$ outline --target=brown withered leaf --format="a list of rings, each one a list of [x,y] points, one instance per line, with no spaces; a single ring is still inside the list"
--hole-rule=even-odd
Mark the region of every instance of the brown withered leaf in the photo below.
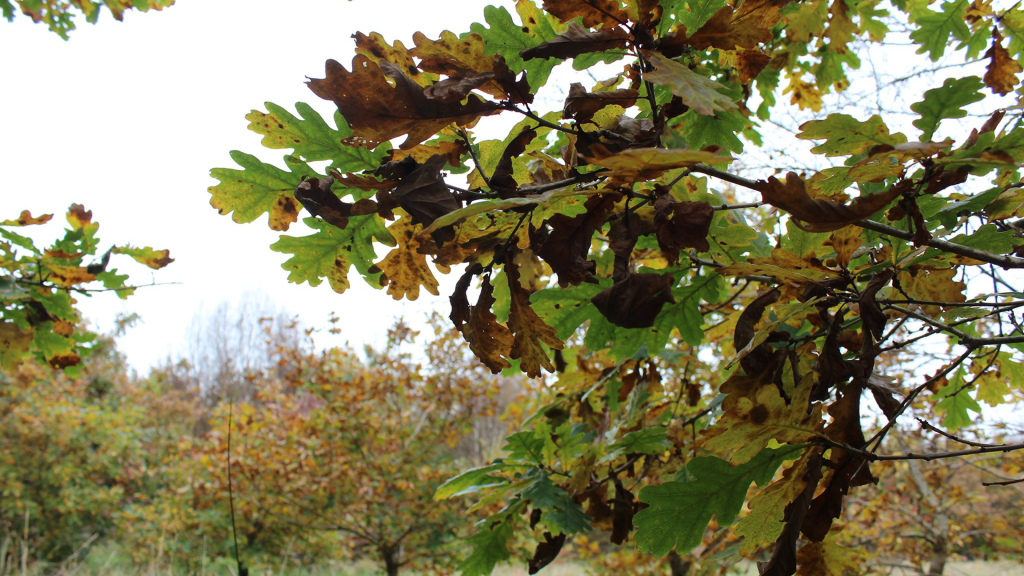
[[[471,350],[492,372],[496,374],[511,366],[506,358],[510,355],[514,337],[507,327],[497,322],[497,317],[490,311],[494,303],[493,290],[489,276],[484,276],[480,294],[476,305],[469,307],[468,320],[459,327]]]
[[[741,350],[747,347],[756,335],[756,326],[765,312],[766,308],[779,300],[781,294],[777,287],[757,296],[741,313],[736,325],[733,337],[734,350]],[[752,350],[739,361],[747,374],[760,374],[765,372],[766,367],[775,363],[781,352],[775,351],[766,343],[762,343]]]
[[[397,181],[389,180],[383,180],[368,174],[342,173],[332,168],[328,168],[328,173],[336,182],[345,187],[363,190],[389,190],[397,184]]]
[[[564,104],[562,118],[567,119],[573,119],[581,123],[590,121],[596,113],[607,106],[616,105],[626,109],[635,104],[639,93],[633,89],[626,89],[592,93],[588,92],[580,83],[572,83]]]
[[[379,262],[373,265],[382,272],[381,285],[387,285],[387,293],[397,300],[406,299],[412,302],[418,298],[421,286],[434,295],[438,295],[438,283],[427,263],[426,256],[418,251],[420,246],[416,236],[423,226],[412,223],[410,217],[404,216],[387,229],[397,241],[397,246],[393,249]]]
[[[615,488],[615,497],[613,501],[613,512],[612,533],[609,541],[615,544],[621,544],[625,543],[633,527],[632,518],[637,510],[636,507],[637,502],[633,494],[623,486],[622,482],[617,477],[613,480]]]
[[[508,67],[503,57],[499,55],[486,55],[483,38],[476,34],[470,34],[461,38],[449,31],[444,31],[438,40],[431,40],[418,31],[412,36],[416,47],[408,51],[410,55],[421,59],[418,67],[425,71],[444,75],[454,80],[489,74],[490,78],[478,86],[480,91],[499,99],[508,100],[514,103],[532,103],[533,96],[524,75],[517,81],[515,75]]]
[[[801,530],[808,539],[815,542],[821,542],[831,528],[833,520],[839,517],[842,511],[843,500],[851,488],[877,482],[863,456],[840,448],[832,448],[829,458],[832,470],[824,490],[811,502]],[[832,441],[851,446],[863,446],[866,442],[861,428],[860,401],[863,387],[855,380],[840,390],[838,399],[827,409],[832,420],[824,430],[824,436]]]
[[[460,102],[474,90],[493,80],[494,72],[482,72],[471,76],[445,79],[431,85],[424,90],[424,95],[428,98],[437,102],[450,103]]]
[[[542,367],[549,372],[554,372],[554,367],[542,344],[556,350],[562,349],[564,344],[557,336],[557,331],[542,320],[530,306],[530,293],[521,286],[519,269],[510,255],[506,262],[505,268],[510,294],[510,304],[508,326],[514,337],[509,358],[520,359],[520,368],[528,377],[535,378],[540,376]]]
[[[351,73],[335,60],[328,60],[324,79],[311,79],[308,84],[317,96],[334,102],[354,133],[348,140],[372,147],[402,135],[408,136],[401,148],[409,149],[421,143],[452,123],[461,126],[471,123],[482,116],[498,113],[500,109],[497,104],[484,101],[472,94],[465,102],[446,103],[430,100],[424,93],[424,89],[397,66],[387,61],[376,64],[364,55],[357,55],[353,60]],[[388,83],[387,77],[395,82],[393,87]]]
[[[578,17],[582,19],[583,27],[592,28],[602,25],[607,29],[627,22],[628,16],[616,0],[543,0],[543,10],[555,16],[563,22],[568,22]]]
[[[643,328],[653,326],[655,320],[665,303],[673,303],[672,289],[674,282],[673,274],[632,273],[623,280],[617,282],[611,287],[599,293],[592,298],[592,302],[608,321],[617,326],[625,328]]]
[[[531,238],[535,253],[548,264],[557,275],[560,286],[576,285],[586,281],[593,281],[596,263],[586,259],[590,251],[593,235],[602,225],[619,197],[616,193],[590,197],[584,205],[587,212],[571,217],[559,213],[546,221],[551,230],[546,236],[538,232],[532,233]]]
[[[733,59],[732,63],[739,75],[739,79],[742,84],[747,84],[761,73],[772,58],[758,49],[744,49],[742,50],[737,50]]]
[[[791,576],[797,572],[797,551],[796,547],[802,526],[806,521],[809,512],[808,508],[814,495],[816,488],[822,477],[821,467],[822,459],[820,455],[814,455],[809,460],[805,471],[801,478],[806,484],[806,488],[793,502],[786,506],[784,513],[785,526],[776,543],[776,548],[768,562],[758,565],[760,576]]]
[[[548,532],[544,532],[544,541],[538,543],[533,556],[528,563],[529,574],[532,575],[537,573],[557,558],[566,541],[567,535],[562,533],[557,536],[553,536]]]
[[[941,167],[934,172],[932,176],[928,181],[923,193],[926,194],[935,194],[945,189],[965,182],[970,173],[970,167],[966,166],[962,166],[952,171],[948,171]]]
[[[813,232],[827,232],[836,230],[872,215],[882,209],[903,192],[903,188],[899,184],[890,187],[887,191],[860,197],[849,204],[843,204],[830,200],[809,197],[804,180],[794,173],[789,172],[784,183],[773,177],[757,182],[763,201],[787,212],[795,218],[803,222],[802,229]]]
[[[990,59],[984,79],[985,84],[995,93],[1005,95],[1012,91],[1019,81],[1016,75],[1024,70],[1020,65],[1001,44],[1002,38],[997,27],[993,27],[991,48],[986,52],[985,57]]]
[[[446,186],[441,171],[445,164],[445,159],[441,156],[433,156],[401,179],[392,193],[395,202],[411,216],[414,224],[430,225],[434,220],[461,207],[461,203]]]
[[[573,58],[581,54],[593,52],[599,52],[619,48],[625,50],[628,33],[620,27],[605,28],[594,31],[589,30],[572,21],[568,25],[567,30],[550,40],[521,52],[520,55],[524,61],[536,58],[555,58],[564,59]]]
[[[376,212],[378,207],[375,201],[367,199],[362,199],[353,204],[344,202],[330,190],[334,181],[330,176],[326,178],[309,178],[299,183],[294,193],[295,198],[315,217],[319,217],[330,224],[342,229],[346,228],[349,217],[371,214]]]
[[[678,202],[667,192],[659,195],[655,203],[655,215],[654,220],[656,235],[659,247],[670,265],[676,263],[681,250],[692,248],[704,253],[710,249],[707,239],[714,213],[712,206],[707,202]]]
[[[517,196],[518,184],[513,177],[513,160],[523,154],[528,145],[538,136],[534,128],[525,128],[507,145],[489,181],[491,190],[497,192],[500,198],[509,198]]]
[[[760,43],[768,42],[773,38],[769,28],[755,25],[737,25],[738,13],[734,13],[733,8],[726,6],[717,11],[700,29],[691,34],[681,26],[676,27],[661,40],[657,49],[668,58],[679,57],[687,47],[703,50],[713,48],[724,50],[745,49],[753,49]]]
[[[463,324],[469,322],[471,315],[471,311],[467,294],[469,286],[474,276],[482,272],[482,266],[479,264],[473,264],[468,267],[457,282],[454,290],[450,298],[450,302],[452,306],[452,311],[449,317],[455,327],[461,331]]]
[[[608,235],[609,241],[609,248],[614,254],[613,273],[612,277],[615,282],[625,279],[629,275],[632,253],[640,235],[646,235],[640,229],[640,224],[637,218],[621,218],[615,220],[611,223]]]

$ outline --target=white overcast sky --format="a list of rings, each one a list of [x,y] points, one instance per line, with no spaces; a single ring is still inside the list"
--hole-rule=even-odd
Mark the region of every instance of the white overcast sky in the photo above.
[[[105,246],[127,242],[169,249],[176,262],[155,274],[123,258],[116,264],[139,284],[151,281],[180,283],[143,289],[125,302],[108,293],[81,299],[81,309],[99,330],[110,330],[117,313],[138,313],[143,321],[119,341],[133,366],[143,370],[184,348],[189,326],[196,312],[241,299],[246,293],[259,293],[309,326],[323,326],[332,311],[341,318],[342,338],[358,348],[364,343],[379,344],[392,320],[401,316],[418,323],[430,309],[448,313],[447,295],[455,278],[442,278],[441,297],[422,293],[418,302],[395,302],[385,292],[372,290],[352,270],[352,288],[344,295],[335,294],[325,283],[316,288],[288,283],[280,265],[287,257],[268,248],[279,236],[266,226],[266,217],[242,226],[210,208],[208,187],[217,182],[208,175],[213,167],[235,167],[227,152],[238,149],[279,165],[284,152],[264,149],[257,134],[246,129],[245,114],[269,100],[292,110],[295,101],[306,101],[330,118],[334,105],[316,98],[305,85],[306,77],[322,77],[329,57],[348,65],[352,57],[352,33],[376,31],[409,45],[417,29],[434,38],[445,28],[459,33],[481,19],[484,5],[512,2],[460,1],[429,5],[411,0],[180,0],[163,12],[128,13],[120,24],[104,12],[97,26],[81,22],[67,42],[21,15],[12,23],[0,22],[0,105],[5,113],[0,134],[0,219],[14,217],[23,209],[56,215],[57,222],[33,231],[49,238],[58,234],[67,205],[77,201],[94,212]],[[829,109],[866,117],[887,107],[903,111],[926,90],[940,85],[943,76],[963,74],[958,68],[889,85],[885,81],[929,62],[908,46],[873,47],[849,92],[827,98]],[[812,144],[765,125],[765,150],[749,149],[742,163],[759,173],[773,166],[799,167],[814,158],[805,151]],[[784,95],[773,119],[794,127],[811,116],[788,105]],[[972,116],[961,123],[946,123],[938,136],[960,136],[982,120]],[[909,124],[914,116],[886,116],[892,127],[915,139],[919,132]],[[542,94],[539,103],[544,110],[561,107],[560,94]],[[887,86],[873,98],[857,99],[858,87]],[[971,108],[978,113],[988,113],[995,107],[988,100]],[[309,231],[299,222],[288,233],[302,236]],[[985,72],[979,63],[971,72]]]
[[[235,167],[227,153],[235,148],[279,164],[284,152],[262,149],[259,135],[246,129],[245,114],[269,100],[292,110],[296,101],[307,101],[329,118],[334,105],[317,99],[305,86],[305,77],[323,77],[325,60],[351,61],[354,31],[375,31],[409,45],[416,29],[436,38],[443,28],[461,33],[482,16],[484,2],[463,1],[429,5],[416,0],[181,0],[163,12],[127,13],[121,24],[105,12],[97,26],[81,21],[67,42],[20,14],[13,23],[0,22],[0,109],[5,110],[0,139],[0,218],[7,219],[28,208],[33,214],[54,213],[56,222],[32,231],[37,237],[58,235],[67,206],[75,201],[92,210],[105,245],[128,242],[169,249],[176,262],[155,274],[127,259],[116,264],[137,282],[177,282],[181,284],[144,288],[125,302],[108,293],[82,299],[81,308],[98,329],[109,330],[117,312],[138,313],[143,320],[119,342],[133,366],[143,370],[182,348],[194,312],[241,298],[247,292],[259,292],[310,326],[323,326],[331,311],[341,317],[342,337],[356,346],[380,342],[393,318],[422,319],[430,308],[448,312],[447,297],[422,294],[416,303],[396,302],[383,292],[366,288],[353,269],[351,291],[337,295],[325,283],[316,288],[288,283],[280,265],[286,257],[267,248],[278,236],[266,226],[266,216],[249,225],[236,224],[210,207],[207,188],[217,182],[208,175],[212,167]],[[298,222],[289,233],[304,235],[308,231]]]

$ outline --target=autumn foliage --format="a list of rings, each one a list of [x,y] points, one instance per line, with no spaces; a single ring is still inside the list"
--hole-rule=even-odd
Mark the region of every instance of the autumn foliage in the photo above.
[[[1024,16],[1018,8],[955,0],[932,4],[835,1],[518,0],[514,12],[490,5],[466,33],[416,34],[411,46],[373,34],[355,34],[355,58],[347,65],[331,60],[308,87],[337,108],[333,127],[307,104],[297,104],[298,116],[275,104],[247,116],[266,147],[286,150],[287,171],[234,151],[238,169],[214,169],[211,204],[241,224],[268,213],[271,229],[287,231],[305,210],[310,234],[284,235],[271,249],[287,254],[288,280],[347,291],[351,267],[368,283],[400,299],[441,292],[437,273],[454,273],[450,319],[481,363],[494,372],[517,369],[534,378],[551,371],[554,397],[508,439],[507,456],[448,481],[437,498],[469,493],[506,506],[480,521],[461,569],[466,576],[488,573],[524,540],[531,541],[530,571],[542,569],[574,536],[608,528],[612,542],[631,541],[641,553],[686,558],[706,540],[709,526],[733,525],[739,555],[759,561],[762,575],[858,572],[859,551],[843,549],[833,536],[851,494],[880,480],[878,461],[904,461],[922,456],[891,453],[884,439],[907,429],[910,412],[939,420],[949,434],[970,426],[980,398],[994,405],[1018,394],[1023,381],[1004,367],[1018,362],[1024,336],[1012,316],[1021,304],[1011,271],[1024,266],[1018,167],[1024,156],[1020,117],[1000,108],[1018,84],[1023,45],[1011,40]],[[803,171],[753,173],[743,165],[785,103],[811,113],[848,87],[864,46],[883,41],[894,25],[903,26],[926,65],[951,53],[988,67],[984,76],[950,77],[908,107],[915,133],[902,133],[884,116],[831,112],[792,128],[790,145],[806,151]],[[558,84],[557,65],[569,60],[606,80]],[[942,351],[916,373],[904,370],[918,344]],[[535,111],[536,95],[553,88],[565,99],[561,111]],[[518,117],[520,122],[494,140],[487,125],[497,115]],[[1013,451],[1012,445],[964,448],[969,453]],[[987,380],[1001,388],[998,399],[980,387]],[[932,460],[962,455],[951,450],[926,456]],[[974,288],[983,273],[996,284]],[[981,117],[963,124],[968,107]],[[322,172],[308,163],[328,161]]]

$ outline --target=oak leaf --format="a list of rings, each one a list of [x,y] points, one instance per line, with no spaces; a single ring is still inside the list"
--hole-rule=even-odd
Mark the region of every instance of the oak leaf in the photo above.
[[[542,367],[549,372],[553,372],[555,368],[542,344],[556,350],[561,350],[565,344],[557,337],[556,330],[544,322],[530,306],[530,293],[521,285],[519,267],[509,258],[505,267],[510,295],[510,302],[508,326],[514,337],[509,355],[510,359],[520,359],[520,368],[529,377],[540,377]]]
[[[332,176],[325,178],[310,178],[303,181],[295,188],[294,197],[309,211],[312,216],[319,217],[333,226],[344,229],[347,225],[349,217],[377,213],[377,203],[368,199],[362,199],[353,204],[345,203],[330,190],[333,182]]]
[[[387,230],[397,242],[397,246],[386,255],[384,259],[374,265],[381,272],[380,283],[387,286],[387,293],[397,300],[404,298],[410,301],[417,300],[421,286],[434,295],[438,295],[438,283],[427,263],[426,256],[418,251],[420,245],[417,239],[417,233],[422,229],[420,225],[413,223],[411,217],[403,216]]]
[[[581,123],[591,121],[596,113],[608,106],[614,105],[627,108],[635,104],[639,93],[633,89],[627,89],[589,93],[580,83],[571,83],[563,108],[562,118],[567,119],[571,118]]]
[[[655,203],[655,214],[654,221],[656,236],[659,247],[670,264],[677,262],[680,250],[692,248],[700,252],[707,252],[710,248],[707,238],[714,214],[712,206],[707,202],[676,202],[669,192],[659,196]]]
[[[508,328],[498,322],[491,309],[495,301],[493,295],[493,287],[490,282],[490,278],[485,276],[483,280],[480,294],[476,305],[469,308],[467,321],[459,327],[464,338],[469,344],[471,351],[495,374],[511,366],[506,358],[511,354],[511,350],[514,343],[514,336]]]
[[[606,168],[614,180],[629,183],[653,179],[673,169],[688,167],[698,164],[719,164],[733,161],[733,157],[709,151],[682,149],[648,148],[632,148],[612,154],[605,146],[596,144],[591,146],[592,156],[583,157],[588,163]]]
[[[681,98],[682,102],[699,114],[707,116],[714,114],[716,111],[733,110],[736,106],[732,99],[721,92],[725,87],[716,81],[692,71],[689,67],[668,58],[657,52],[645,50],[641,53],[656,70],[642,73],[645,80],[667,86],[673,94]]]
[[[675,302],[672,293],[674,278],[672,274],[631,273],[625,278],[617,282],[611,287],[594,296],[592,302],[608,321],[617,326],[625,328],[644,328],[653,326],[658,315],[665,304]]]
[[[595,31],[585,29],[574,21],[569,23],[566,31],[552,39],[524,51],[520,55],[525,60],[530,60],[536,58],[557,58],[562,59],[573,58],[582,54],[592,52],[599,52],[619,48],[625,50],[628,36],[625,30],[617,27],[600,29]]]
[[[772,176],[767,180],[758,181],[758,187],[762,194],[763,201],[787,212],[795,218],[803,222],[802,228],[814,232],[825,232],[837,230],[859,220],[867,218],[884,208],[893,200],[902,194],[903,190],[901,186],[895,185],[883,192],[860,197],[849,204],[844,204],[831,200],[810,197],[806,189],[805,181],[796,174],[789,172],[784,183]]]
[[[607,29],[627,22],[628,16],[616,0],[544,0],[543,7],[546,12],[555,16],[564,22],[568,22],[576,18],[582,18],[583,27],[592,28],[602,25]]]
[[[1016,75],[1024,70],[1020,65],[1001,44],[1002,38],[997,28],[993,27],[991,48],[985,53],[985,57],[990,58],[986,73],[983,78],[986,84],[993,92],[1004,96],[1013,90],[1019,81]]]
[[[385,60],[375,63],[365,56],[357,55],[353,60],[351,73],[335,60],[328,60],[324,79],[311,79],[308,84],[317,96],[335,103],[353,131],[353,136],[348,140],[357,139],[371,146],[402,135],[408,136],[401,148],[407,149],[416,146],[452,123],[461,126],[471,123],[482,116],[498,113],[500,109],[496,104],[484,101],[472,94],[465,102],[444,103],[429,99],[421,86],[396,65]],[[387,79],[394,81],[393,87]]]

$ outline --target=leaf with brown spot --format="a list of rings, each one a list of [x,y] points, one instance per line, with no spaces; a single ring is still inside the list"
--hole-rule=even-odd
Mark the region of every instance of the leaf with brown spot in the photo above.
[[[531,235],[535,253],[547,263],[558,276],[559,285],[563,287],[593,280],[596,263],[587,259],[590,250],[593,234],[600,229],[619,197],[616,193],[590,197],[585,204],[586,212],[572,217],[557,213],[546,222],[551,231],[545,234],[539,230]]]
[[[530,306],[530,294],[520,283],[519,267],[513,263],[510,255],[506,262],[505,269],[510,295],[510,305],[508,321],[508,328],[512,333],[514,338],[509,355],[510,359],[520,359],[520,368],[528,377],[535,378],[540,376],[542,367],[549,372],[554,372],[554,366],[542,344],[554,350],[561,350],[565,344],[557,337],[556,330],[544,322]]]
[[[656,318],[665,304],[675,302],[672,293],[674,279],[672,274],[631,273],[624,279],[617,282],[611,287],[598,293],[591,300],[594,305],[611,324],[625,328],[645,328],[653,326]]]
[[[668,57],[680,56],[688,46],[700,50],[711,48],[724,50],[733,50],[737,48],[752,49],[758,45],[772,40],[771,26],[759,26],[755,23],[750,25],[738,25],[741,15],[745,20],[757,14],[753,12],[734,12],[733,8],[726,6],[717,11],[701,28],[693,33],[680,26],[675,28],[660,41],[659,50]]]
[[[425,255],[418,252],[419,244],[415,236],[423,227],[412,222],[410,216],[403,216],[387,229],[397,242],[397,246],[375,265],[382,273],[381,284],[387,286],[387,293],[397,300],[406,299],[412,302],[418,298],[421,286],[434,295],[438,295],[438,283],[428,265]]]
[[[480,294],[476,305],[469,307],[468,319],[460,328],[464,338],[469,344],[471,350],[492,372],[496,374],[512,365],[506,359],[510,354],[514,339],[513,335],[506,326],[499,324],[491,309],[494,303],[493,290],[489,276],[484,276]]]
[[[1005,95],[1012,91],[1019,81],[1016,75],[1024,70],[1020,65],[1001,44],[1002,38],[997,27],[993,27],[992,34],[992,45],[985,55],[990,61],[986,69],[986,73],[983,78],[986,85],[991,88],[994,93]]]
[[[501,110],[496,104],[484,101],[474,95],[469,96],[466,102],[444,103],[431,100],[424,94],[424,89],[393,63],[385,61],[376,64],[361,54],[353,59],[351,72],[334,60],[327,61],[325,79],[311,79],[308,86],[320,98],[333,101],[353,131],[353,136],[367,146],[374,146],[402,135],[408,135],[401,148],[409,149],[426,140],[450,124],[465,126],[483,116],[497,113]],[[388,83],[387,77],[394,81],[394,86]]]
[[[86,209],[81,205],[76,203],[71,205],[66,216],[67,221],[71,225],[73,230],[81,230],[87,233],[94,233],[98,228],[98,224],[92,222],[92,212]]]
[[[169,250],[159,250],[148,247],[135,247],[128,245],[113,248],[111,252],[115,253],[128,255],[136,261],[154,270],[162,268],[175,261],[169,257]]]
[[[616,0],[544,0],[543,7],[546,12],[553,15],[564,22],[568,22],[576,18],[582,18],[583,27],[594,28],[603,25],[606,29],[627,23],[629,17]]]
[[[341,229],[347,228],[349,217],[377,213],[377,203],[368,199],[360,200],[353,204],[345,203],[331,191],[334,178],[328,177],[326,178],[310,178],[303,181],[295,189],[294,196],[306,209],[311,215],[321,218],[328,223]]]
[[[655,215],[654,220],[656,235],[659,247],[670,264],[677,263],[680,250],[691,248],[703,253],[710,249],[707,239],[714,213],[712,206],[707,202],[678,202],[667,192],[659,195],[655,203]]]
[[[0,221],[0,226],[18,226],[39,225],[44,224],[52,219],[52,214],[44,214],[38,217],[33,217],[29,210],[23,210],[18,218],[14,220],[10,220]]]
[[[734,161],[731,156],[708,151],[681,149],[649,148],[632,148],[616,153],[610,153],[606,147],[596,144],[591,146],[592,156],[584,157],[588,163],[605,168],[615,181],[630,183],[654,179],[668,171],[701,163],[710,164],[726,163]]]
[[[735,525],[735,535],[743,537],[739,550],[740,555],[749,556],[771,544],[776,543],[786,527],[786,509],[808,490],[808,480],[813,480],[813,474],[808,475],[810,465],[818,466],[820,476],[821,456],[821,448],[812,447],[805,450],[801,457],[784,471],[782,477],[769,484],[749,501],[748,508],[751,512]]]
[[[738,71],[740,84],[747,84],[758,76],[768,64],[772,58],[758,49],[742,49],[736,51],[732,57],[728,59],[729,63]]]
[[[0,321],[0,367],[7,369],[13,369],[21,363],[23,358],[28,352],[33,340],[33,330],[29,328],[24,329],[20,328],[12,322],[6,321]]]
[[[658,52],[643,49],[642,54],[655,69],[643,73],[643,78],[656,84],[667,86],[673,94],[680,97],[683,103],[701,115],[712,115],[716,112],[736,109],[736,105],[730,97],[720,91],[726,88],[719,83],[693,71],[687,66],[666,57]]]
[[[45,267],[51,271],[46,279],[58,286],[67,287],[72,287],[76,285],[91,282],[96,280],[96,275],[89,272],[87,268],[72,265],[68,266],[51,263],[47,263]]]
[[[390,157],[391,161],[400,161],[406,158],[411,158],[418,163],[423,163],[433,156],[440,156],[444,157],[446,164],[452,166],[459,166],[463,155],[468,154],[468,151],[462,141],[441,141],[434,144],[422,144],[406,150],[400,149],[393,149],[390,153]]]
[[[562,115],[564,119],[573,119],[581,123],[591,121],[597,112],[609,106],[615,105],[627,108],[634,105],[639,93],[633,89],[626,89],[592,93],[587,91],[580,83],[572,83],[565,101]]]
[[[570,21],[566,31],[552,39],[524,51],[520,54],[524,61],[536,58],[555,58],[564,59],[573,58],[585,53],[605,51],[615,49],[625,50],[628,33],[619,27],[601,29],[592,31],[580,26],[576,21]]]
[[[382,180],[372,175],[367,174],[343,173],[329,167],[328,173],[340,185],[347,188],[352,188],[365,191],[374,191],[389,190],[393,188],[397,185],[397,181],[389,180]]]
[[[839,266],[845,269],[848,268],[852,255],[863,245],[862,231],[859,227],[853,226],[846,226],[832,232],[830,239],[831,244],[836,254],[836,259]]]
[[[736,465],[747,462],[773,441],[795,444],[809,442],[821,433],[823,423],[820,404],[810,402],[810,394],[815,383],[813,373],[804,376],[789,402],[781,396],[778,386],[769,385],[759,388],[752,397],[729,394],[721,405],[725,413],[720,417],[715,426],[704,431],[704,448],[729,460],[731,464]]]
[[[379,33],[373,32],[367,35],[357,31],[352,37],[355,41],[356,46],[354,52],[365,57],[375,63],[387,62],[396,66],[412,78],[414,82],[425,88],[437,80],[437,76],[422,73],[427,69],[418,68],[412,57],[414,53],[406,48],[402,42],[397,40],[392,44],[388,44],[387,40]]]
[[[431,40],[418,31],[412,36],[416,47],[409,51],[410,55],[420,58],[419,68],[425,71],[445,75],[450,80],[468,79],[476,77],[480,79],[479,90],[498,99],[510,101],[514,103],[530,103],[534,100],[530,87],[524,76],[518,81],[501,55],[487,55],[483,38],[478,34],[470,34],[460,37],[449,31],[443,31],[439,40]]]
[[[807,192],[804,180],[794,173],[789,172],[785,184],[774,177],[757,182],[763,201],[787,212],[804,223],[801,227],[810,232],[826,232],[836,230],[872,215],[882,209],[903,192],[903,187],[896,185],[890,187],[887,191],[859,197],[850,204],[842,204],[831,200],[821,199],[812,199]]]
[[[912,299],[925,301],[940,302],[948,302],[952,304],[962,303],[966,301],[965,293],[966,285],[962,282],[953,280],[959,271],[955,269],[941,269],[913,266],[897,275],[897,280],[902,288]],[[937,305],[927,304],[921,306],[923,312],[931,316],[938,316],[942,309]]]
[[[797,576],[855,576],[866,572],[862,564],[865,555],[863,551],[851,548],[846,548],[834,543],[829,538],[822,542],[810,542],[801,547],[797,554]]]
[[[745,262],[730,265],[718,269],[719,274],[725,276],[768,275],[776,277],[780,281],[799,284],[810,283],[816,283],[836,276],[836,272],[814,261],[803,259],[782,249],[774,249],[770,257],[764,258],[750,258]]]

